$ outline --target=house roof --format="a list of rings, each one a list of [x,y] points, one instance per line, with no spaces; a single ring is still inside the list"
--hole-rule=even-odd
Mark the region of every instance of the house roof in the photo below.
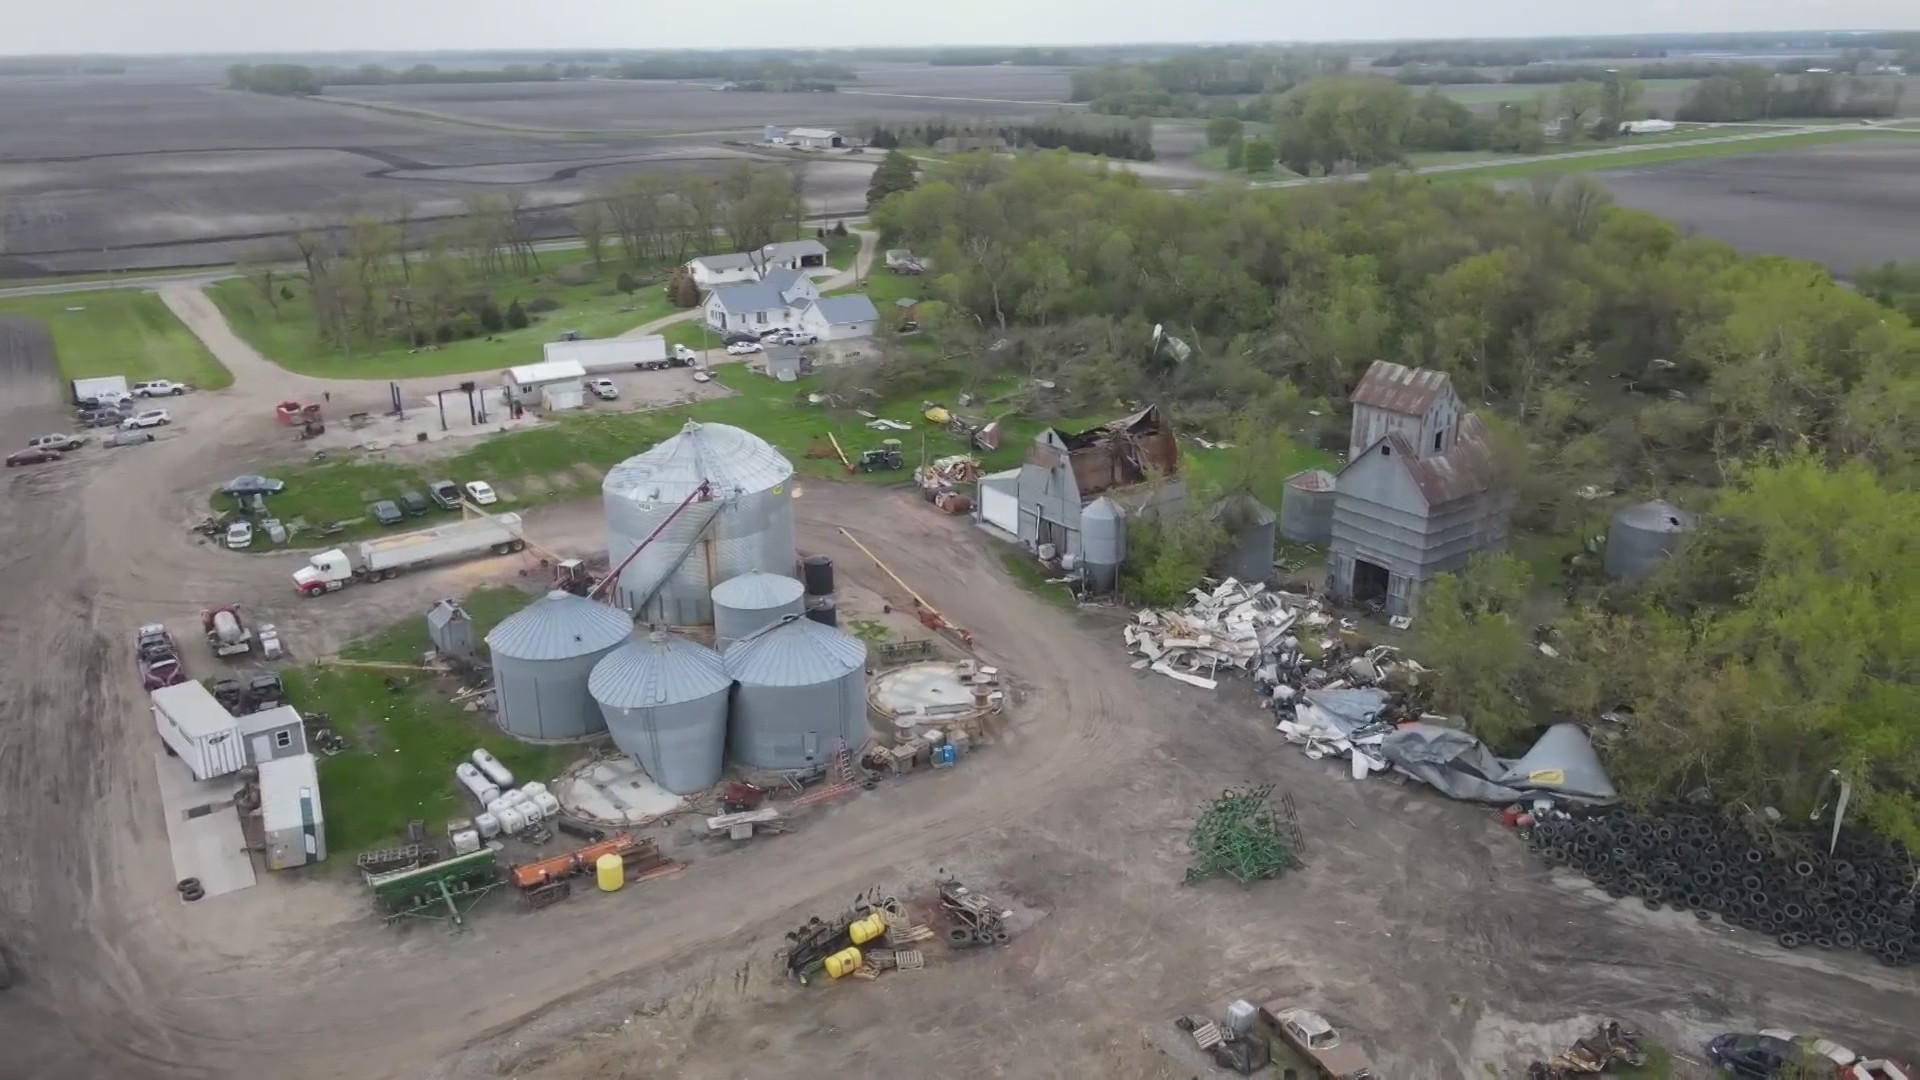
[[[1444,373],[1428,369],[1412,368],[1397,363],[1375,360],[1349,397],[1353,405],[1366,405],[1402,415],[1423,416],[1440,396],[1451,391],[1450,378]]]
[[[712,290],[711,297],[724,310],[735,313],[765,311],[787,306],[795,289],[804,276],[799,271],[783,269],[769,270],[759,281],[735,283],[717,286]]]
[[[829,129],[806,127],[796,127],[788,130],[787,135],[793,138],[833,138],[838,136],[839,132]]]
[[[821,297],[813,301],[811,307],[818,310],[821,317],[829,323],[842,324],[877,320],[878,313],[870,298],[863,294],[851,294],[842,296]]]
[[[513,382],[522,386],[584,378],[586,373],[582,365],[576,360],[561,360],[511,367],[508,373]]]
[[[1412,445],[1398,433],[1387,434],[1341,470],[1351,469],[1371,455],[1383,442],[1392,448],[1391,455],[1411,476],[1428,507],[1435,507],[1484,493],[1491,486],[1493,477],[1493,458],[1486,428],[1477,414],[1468,413],[1460,421],[1454,444],[1445,454],[1419,456]]]
[[[761,250],[768,259],[804,256],[814,256],[825,257],[828,253],[827,248],[816,239],[808,238],[797,240],[772,243],[765,245]]]
[[[438,629],[454,621],[469,621],[469,617],[456,599],[448,598],[440,600],[427,614],[427,621],[431,627]]]
[[[700,256],[690,260],[690,264],[697,264],[709,270],[720,271],[750,268],[754,265],[753,259],[746,253],[723,254]]]

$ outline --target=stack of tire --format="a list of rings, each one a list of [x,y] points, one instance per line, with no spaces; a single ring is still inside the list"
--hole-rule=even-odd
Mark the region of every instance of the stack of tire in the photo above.
[[[1920,886],[1908,855],[1899,847],[1868,837],[1843,834],[1829,855],[1828,836],[1777,831],[1764,839],[1709,815],[1679,811],[1661,814],[1618,812],[1576,819],[1544,821],[1532,827],[1527,841],[1549,864],[1571,866],[1617,899],[1637,897],[1649,908],[1672,907],[1773,937],[1783,948],[1859,949],[1894,967],[1920,960],[1920,916],[1915,912]]]

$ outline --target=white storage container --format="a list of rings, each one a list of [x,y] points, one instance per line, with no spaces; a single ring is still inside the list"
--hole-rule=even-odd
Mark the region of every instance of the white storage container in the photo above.
[[[513,774],[490,752],[482,748],[473,751],[471,755],[472,761],[487,778],[503,790],[510,788],[514,782]]]
[[[556,797],[547,792],[543,791],[534,796],[534,801],[541,811],[543,818],[549,819],[557,817],[561,814],[561,805]]]
[[[544,815],[541,808],[535,800],[522,795],[513,803],[514,807],[522,813],[530,825],[539,823],[543,819]]]
[[[490,812],[477,814],[473,821],[474,826],[482,839],[490,840],[499,835],[501,831],[501,825],[497,816]]]
[[[492,783],[473,765],[464,762],[456,767],[456,776],[460,783],[467,788],[482,805],[488,805],[494,800],[500,797],[500,789]]]
[[[481,843],[480,834],[475,830],[470,829],[453,833],[450,838],[452,848],[454,855],[464,855],[478,851]]]
[[[524,814],[517,805],[510,805],[503,808],[498,814],[501,830],[505,835],[515,835],[524,829],[528,823]]]

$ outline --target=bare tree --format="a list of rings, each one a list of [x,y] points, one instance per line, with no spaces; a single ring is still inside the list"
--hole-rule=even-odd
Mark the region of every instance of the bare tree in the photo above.
[[[570,216],[572,225],[580,237],[594,266],[598,269],[603,263],[603,253],[607,230],[609,224],[607,207],[604,201],[596,197],[591,197],[574,208]]]

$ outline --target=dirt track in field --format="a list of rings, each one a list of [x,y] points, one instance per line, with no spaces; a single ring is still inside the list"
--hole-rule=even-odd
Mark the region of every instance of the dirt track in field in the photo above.
[[[152,765],[155,739],[126,646],[137,623],[159,617],[184,630],[208,601],[241,600],[307,657],[455,591],[514,574],[516,563],[484,561],[305,602],[288,587],[294,556],[237,557],[194,542],[187,530],[214,481],[300,453],[269,411],[302,384],[252,355],[202,314],[191,322],[236,376],[232,389],[181,398],[173,427],[145,451],[85,450],[56,465],[6,471],[0,502],[0,834],[8,838],[0,884],[0,936],[23,981],[0,998],[7,1080],[176,1077],[739,1077],[779,1067],[786,1074],[895,1077],[908,1058],[926,1075],[1159,1076],[1169,1067],[1154,1043],[1174,1014],[1239,995],[1299,994],[1339,1017],[1397,1077],[1481,1077],[1547,1048],[1567,1019],[1604,1011],[1652,1028],[1678,1047],[1726,1026],[1780,1023],[1912,1055],[1920,978],[1841,956],[1785,954],[1736,932],[1625,906],[1540,870],[1485,812],[1380,780],[1358,785],[1285,747],[1235,683],[1213,696],[1128,669],[1111,613],[1078,619],[1040,603],[1007,579],[986,539],[903,492],[808,481],[798,505],[802,546],[834,555],[840,574],[899,603],[907,599],[834,530],[846,526],[979,640],[981,655],[1014,675],[1022,695],[1006,737],[953,772],[880,789],[811,813],[794,833],[615,897],[585,897],[534,916],[496,902],[463,938],[381,928],[342,868],[186,906],[174,897]],[[1012,947],[877,983],[798,989],[772,977],[771,954],[783,930],[875,883],[906,891],[943,866],[1045,913]],[[1295,795],[1310,841],[1308,869],[1262,888],[1180,887],[1184,828],[1202,799],[1243,780],[1272,781]],[[528,532],[566,552],[601,542],[594,505],[532,509]],[[10,446],[58,421],[50,411],[0,415],[0,442]],[[335,390],[335,409],[351,410],[357,389]]]

